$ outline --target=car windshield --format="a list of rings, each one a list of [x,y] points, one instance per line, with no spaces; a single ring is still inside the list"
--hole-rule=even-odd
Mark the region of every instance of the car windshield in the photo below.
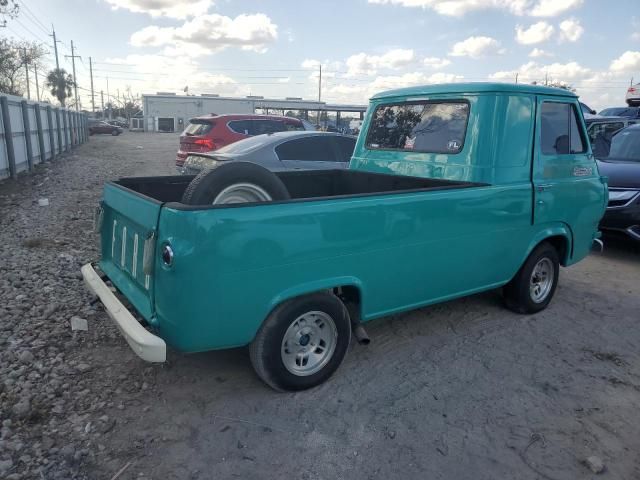
[[[598,115],[605,116],[622,116],[629,117],[637,115],[637,107],[618,107],[616,108],[608,108],[601,111]]]
[[[215,153],[228,154],[242,154],[250,152],[260,147],[266,143],[271,136],[267,134],[262,134],[244,139],[233,143],[223,147],[215,151]]]
[[[611,144],[608,157],[604,157],[611,160],[631,162],[640,162],[640,129],[636,128],[628,128],[620,131],[612,137]]]

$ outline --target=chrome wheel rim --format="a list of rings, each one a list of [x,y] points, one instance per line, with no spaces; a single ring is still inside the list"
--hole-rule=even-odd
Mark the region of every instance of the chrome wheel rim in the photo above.
[[[334,320],[327,313],[319,311],[311,311],[301,315],[292,322],[285,333],[281,347],[281,359],[286,369],[291,373],[297,376],[309,376],[321,370],[330,360],[334,354],[337,342],[337,330]]]
[[[223,204],[246,203],[263,202],[272,201],[271,196],[263,189],[255,184],[245,183],[240,183],[231,185],[220,192],[213,201],[213,204]]]
[[[554,283],[554,266],[551,260],[547,258],[542,258],[535,266],[530,278],[530,295],[533,302],[538,303],[542,303],[548,296]]]

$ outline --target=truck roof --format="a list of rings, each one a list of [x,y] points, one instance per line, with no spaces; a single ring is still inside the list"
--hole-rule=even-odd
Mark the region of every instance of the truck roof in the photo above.
[[[417,86],[391,90],[382,92],[373,96],[372,99],[378,99],[403,96],[438,94],[445,94],[452,93],[456,94],[467,93],[483,93],[487,92],[504,93],[516,93],[537,94],[552,95],[570,97],[578,97],[575,93],[560,88],[541,86],[537,85],[490,82],[471,82],[469,83],[449,83]]]

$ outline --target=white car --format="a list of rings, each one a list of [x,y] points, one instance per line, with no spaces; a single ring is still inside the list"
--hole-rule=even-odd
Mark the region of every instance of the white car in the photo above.
[[[626,103],[630,106],[640,106],[640,83],[631,86],[628,88],[626,96]]]

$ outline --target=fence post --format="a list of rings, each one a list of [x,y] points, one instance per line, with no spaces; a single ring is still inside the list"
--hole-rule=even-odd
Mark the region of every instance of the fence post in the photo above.
[[[48,123],[48,134],[50,146],[50,153],[51,155],[50,160],[53,161],[56,155],[55,146],[54,134],[53,123],[53,117],[52,110],[51,106],[47,106],[46,108]]]
[[[80,140],[79,123],[79,114],[76,112],[73,113],[74,132],[75,144],[78,145],[80,144]]]
[[[44,140],[41,115],[40,104],[36,103],[34,106],[35,110],[36,121],[38,141],[39,148],[40,154],[40,163],[44,163],[46,160],[46,155],[44,147]]]
[[[68,111],[67,111],[63,109],[62,112],[64,131],[64,135],[65,151],[66,151],[70,150],[69,141],[70,139],[68,121]]]
[[[25,139],[25,143],[27,156],[28,170],[31,171],[33,170],[33,149],[31,139],[31,131],[29,118],[28,113],[28,105],[26,100],[22,100],[21,103],[22,114]]]
[[[63,151],[62,142],[62,133],[60,123],[60,109],[56,107],[56,125],[58,144],[58,152],[60,155]]]
[[[15,152],[13,142],[13,137],[8,104],[8,100],[6,96],[0,96],[0,107],[2,112],[4,131],[9,167],[10,177],[15,179],[17,175],[15,159]]]

